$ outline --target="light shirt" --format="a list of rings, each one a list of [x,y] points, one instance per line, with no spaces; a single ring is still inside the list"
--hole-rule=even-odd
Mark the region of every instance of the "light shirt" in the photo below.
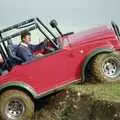
[[[25,47],[28,47],[28,44],[22,42],[21,45]]]

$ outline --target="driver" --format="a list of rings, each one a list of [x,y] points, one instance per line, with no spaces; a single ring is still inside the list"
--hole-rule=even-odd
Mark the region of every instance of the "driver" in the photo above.
[[[24,62],[32,60],[36,58],[33,54],[33,52],[41,49],[42,51],[43,47],[43,44],[42,43],[35,45],[30,44],[31,40],[31,33],[30,33],[26,31],[25,32],[21,34],[21,42],[17,49],[16,54],[18,57],[22,58]],[[42,54],[38,54],[42,56],[44,55]]]

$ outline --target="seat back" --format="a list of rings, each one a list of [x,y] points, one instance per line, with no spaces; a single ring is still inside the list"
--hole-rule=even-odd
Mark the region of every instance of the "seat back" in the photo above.
[[[13,61],[14,62],[17,64],[21,64],[23,61],[20,57],[16,56],[16,52],[17,52],[18,45],[15,45],[11,44],[7,46],[9,54]]]

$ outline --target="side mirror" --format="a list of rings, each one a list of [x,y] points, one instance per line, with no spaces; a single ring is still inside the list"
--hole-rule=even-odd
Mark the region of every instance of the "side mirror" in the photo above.
[[[58,29],[58,24],[56,20],[54,18],[50,23],[51,27],[56,29],[61,36],[63,37],[63,35],[59,28]]]
[[[52,28],[56,28],[58,25],[57,21],[54,19],[50,22],[50,24]]]

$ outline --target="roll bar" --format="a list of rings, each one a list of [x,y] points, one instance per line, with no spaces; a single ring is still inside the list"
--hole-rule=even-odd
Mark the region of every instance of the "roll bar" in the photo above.
[[[0,30],[0,50],[4,60],[8,62],[7,63],[10,69],[11,67],[11,66],[9,62],[9,52],[8,50],[5,42],[20,35],[22,35],[20,34],[26,31],[31,31],[37,29],[54,45],[58,50],[58,47],[56,43],[45,33],[44,30],[48,32],[55,40],[57,38],[48,28],[39,18],[32,18],[30,19],[29,19],[25,21],[19,23],[8,27],[4,29]],[[7,32],[10,31],[14,30],[15,29],[22,29],[20,28],[24,28],[24,29],[20,31],[10,35],[3,37],[2,34]],[[44,29],[43,31],[42,28],[39,26],[42,26]],[[5,53],[4,51],[5,49]]]

